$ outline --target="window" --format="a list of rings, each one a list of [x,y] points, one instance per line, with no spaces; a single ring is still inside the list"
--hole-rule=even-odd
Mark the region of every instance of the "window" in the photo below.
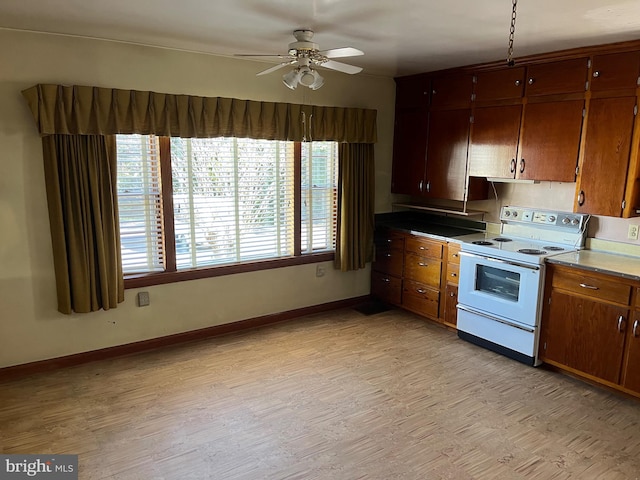
[[[184,139],[138,135],[117,135],[118,192],[123,268],[126,275],[178,272],[278,259],[302,257],[317,253],[331,253],[335,248],[338,155],[336,142],[301,143],[235,138]]]

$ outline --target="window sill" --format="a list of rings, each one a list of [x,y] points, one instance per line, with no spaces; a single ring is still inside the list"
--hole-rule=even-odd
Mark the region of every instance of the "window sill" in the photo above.
[[[163,272],[125,276],[125,289],[130,289],[177,282],[250,272],[305,264],[316,263],[327,261],[333,261],[335,256],[334,252],[327,252],[323,253],[311,254],[301,256],[266,260],[236,264],[171,272]]]

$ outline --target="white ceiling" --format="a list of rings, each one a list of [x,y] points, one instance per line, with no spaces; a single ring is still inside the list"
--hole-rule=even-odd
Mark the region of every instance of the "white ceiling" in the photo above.
[[[365,56],[341,60],[363,67],[368,74],[395,76],[502,59],[506,56],[512,0],[167,0],[1,0],[0,5],[0,27],[91,37],[223,55],[238,53],[285,54],[294,29],[305,28],[316,31],[314,39],[322,49],[351,46],[364,50]],[[514,56],[640,38],[640,1],[592,0],[519,0]]]

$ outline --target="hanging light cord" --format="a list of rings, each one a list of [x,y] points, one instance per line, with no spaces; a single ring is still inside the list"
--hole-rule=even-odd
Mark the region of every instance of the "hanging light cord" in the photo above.
[[[516,63],[513,59],[513,48],[515,29],[516,20],[516,16],[517,0],[513,0],[512,7],[512,13],[510,29],[509,37],[509,41],[507,61],[508,66],[512,66]]]

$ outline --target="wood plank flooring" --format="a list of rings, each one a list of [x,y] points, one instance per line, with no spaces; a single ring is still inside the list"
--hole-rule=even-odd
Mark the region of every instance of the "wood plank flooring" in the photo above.
[[[290,322],[195,343],[75,367],[0,384],[0,452],[5,453],[79,453],[80,479],[280,479],[510,479],[640,479],[640,402],[544,369],[529,367],[457,339],[456,335],[405,311],[393,310],[369,316],[346,309],[301,318]]]

